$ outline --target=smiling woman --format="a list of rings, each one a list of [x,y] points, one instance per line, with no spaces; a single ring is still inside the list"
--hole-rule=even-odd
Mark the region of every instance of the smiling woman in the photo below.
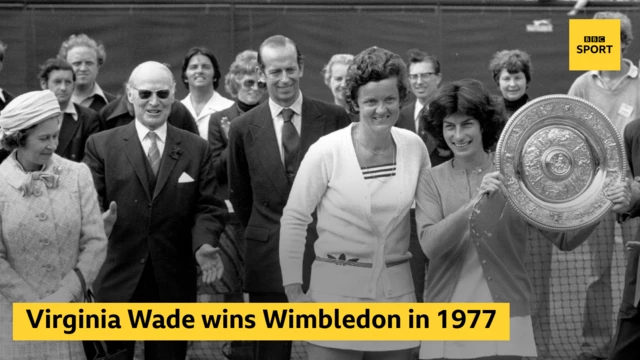
[[[532,65],[530,56],[525,51],[517,50],[504,50],[497,52],[491,60],[489,68],[492,73],[502,95],[506,112],[507,120],[521,107],[530,100],[526,93],[531,79]]]
[[[344,95],[352,114],[359,116],[360,121],[323,137],[310,147],[301,164],[282,216],[279,247],[283,281],[289,302],[311,301],[326,302],[416,302],[409,260],[410,212],[419,179],[431,165],[424,142],[413,132],[393,126],[398,119],[400,103],[409,95],[406,83],[406,66],[399,56],[384,49],[372,47],[357,55],[347,72]],[[322,342],[312,341],[307,348],[309,359],[407,359],[418,343],[410,341],[340,341]],[[306,294],[302,292],[302,261],[305,248],[305,233],[316,207],[318,239],[314,244],[316,257],[312,267],[310,289]]]
[[[87,166],[64,159],[54,153],[58,144],[60,109],[56,96],[48,90],[25,93],[15,99],[0,113],[0,143],[12,153],[0,166],[0,274],[0,346],[3,350],[3,356],[12,359],[53,358],[80,360],[86,358],[81,342],[14,342],[12,338],[12,304],[16,302],[82,302],[84,298],[81,284],[75,269],[81,273],[88,286],[93,282],[105,258],[107,242],[91,174]]]
[[[416,215],[422,249],[430,260],[427,276],[426,302],[510,302],[510,340],[505,342],[446,342],[426,341],[421,344],[420,359],[457,359],[472,358],[495,359],[518,359],[526,356],[537,357],[530,307],[531,288],[524,263],[527,242],[534,233],[539,233],[562,250],[571,250],[587,239],[595,225],[579,231],[557,233],[539,230],[528,224],[506,201],[506,189],[503,183],[504,179],[494,164],[491,149],[498,139],[503,123],[501,110],[482,83],[476,80],[466,79],[441,86],[424,117],[430,132],[437,134],[452,150],[454,158],[426,172],[420,180],[416,195]],[[607,192],[607,196],[620,210],[628,203],[628,190],[625,183],[613,185]]]

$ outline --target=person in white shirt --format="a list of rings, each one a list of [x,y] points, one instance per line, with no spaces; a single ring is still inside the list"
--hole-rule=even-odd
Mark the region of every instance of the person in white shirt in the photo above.
[[[209,49],[202,47],[193,47],[187,53],[183,62],[181,71],[183,83],[190,92],[181,102],[187,107],[196,122],[200,136],[205,139],[208,139],[208,131],[210,115],[222,110],[226,109],[234,105],[233,101],[220,95],[216,90],[218,87],[221,76],[219,64],[214,54]]]

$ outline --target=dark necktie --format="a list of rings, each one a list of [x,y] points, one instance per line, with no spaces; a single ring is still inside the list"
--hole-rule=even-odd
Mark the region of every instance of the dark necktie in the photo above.
[[[282,142],[284,150],[284,162],[287,178],[290,184],[292,184],[298,168],[299,163],[299,159],[300,137],[293,123],[292,124],[293,113],[294,113],[292,109],[286,108],[281,111],[284,122],[282,129]]]
[[[148,159],[152,168],[154,175],[157,175],[161,156],[160,155],[159,149],[157,145],[157,133],[150,131],[147,136],[148,136],[151,142],[151,145],[149,149],[148,155]]]

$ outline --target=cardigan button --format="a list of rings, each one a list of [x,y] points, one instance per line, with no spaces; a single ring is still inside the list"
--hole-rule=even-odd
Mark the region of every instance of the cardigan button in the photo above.
[[[490,276],[488,277],[487,278],[488,281],[492,281],[492,277]]]
[[[41,221],[45,221],[47,219],[47,215],[44,213],[40,213],[35,216]]]
[[[486,264],[486,260],[482,260],[482,264]]]
[[[41,239],[40,242],[43,246],[47,246],[50,245],[51,241],[50,240],[45,238],[46,239]]]
[[[38,197],[42,195],[42,191],[41,190],[37,188],[37,189],[34,190],[33,193],[36,197]]]

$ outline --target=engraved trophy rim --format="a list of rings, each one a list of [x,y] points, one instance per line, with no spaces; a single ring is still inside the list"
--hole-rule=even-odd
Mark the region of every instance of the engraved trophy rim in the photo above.
[[[610,210],[612,203],[604,196],[604,191],[608,185],[615,181],[625,181],[627,168],[627,160],[622,137],[606,114],[588,101],[571,95],[556,94],[539,97],[527,103],[514,113],[504,126],[496,147],[495,160],[497,170],[505,177],[506,195],[507,201],[527,222],[540,229],[554,231],[566,231],[583,229],[599,221]],[[535,193],[529,187],[531,181],[527,179],[522,162],[524,147],[533,136],[541,134],[543,130],[560,128],[571,126],[570,132],[576,133],[575,137],[582,137],[588,152],[591,156],[589,163],[591,171],[588,186],[566,200],[556,201]],[[545,160],[555,156],[564,160],[563,165],[572,166],[571,151],[560,149],[554,152],[544,151]],[[552,178],[548,181],[564,180],[566,169],[561,167],[551,171],[539,171]],[[597,122],[607,130],[608,134],[600,134],[587,120]],[[591,116],[582,118],[571,112],[580,110]],[[513,131],[520,125],[530,125],[522,131]],[[610,149],[613,145],[604,142],[612,137],[616,149]],[[545,112],[545,106],[551,109],[549,115],[539,115]],[[592,209],[593,213],[581,218],[584,213]]]

